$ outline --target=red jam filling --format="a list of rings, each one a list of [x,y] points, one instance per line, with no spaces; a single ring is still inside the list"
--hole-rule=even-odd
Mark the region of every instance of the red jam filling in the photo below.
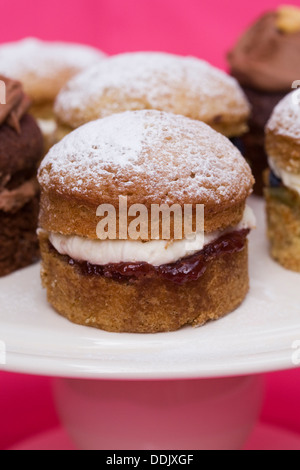
[[[174,263],[160,266],[154,266],[145,262],[137,263],[122,263],[103,265],[94,265],[87,262],[77,261],[67,256],[62,256],[68,264],[77,268],[83,276],[102,276],[120,282],[133,282],[142,278],[160,278],[174,283],[180,285],[193,281],[197,281],[205,272],[209,262],[220,256],[236,253],[242,251],[245,246],[247,236],[250,231],[249,229],[229,233],[219,238],[213,242],[207,245],[199,252],[191,256],[182,259]],[[50,248],[58,254],[51,244]]]

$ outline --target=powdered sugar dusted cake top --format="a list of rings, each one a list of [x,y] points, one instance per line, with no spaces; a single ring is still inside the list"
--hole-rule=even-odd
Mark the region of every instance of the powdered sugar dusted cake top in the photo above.
[[[138,52],[111,57],[79,75],[69,82],[58,96],[55,109],[60,121],[74,128],[92,120],[128,110],[155,109],[182,115],[209,123],[222,123],[236,125],[245,120],[249,113],[249,106],[245,97],[236,80],[204,61],[191,57],[181,57],[163,53]]]
[[[93,204],[107,203],[118,204],[118,196],[127,196],[129,204],[176,203],[202,203],[215,209],[220,205],[225,209],[239,203],[243,202],[252,190],[253,180],[249,166],[240,153],[229,140],[203,123],[177,115],[156,111],[135,111],[115,115],[89,123],[74,131],[53,147],[43,161],[39,171],[39,180],[44,191],[70,197]]]
[[[271,117],[267,125],[267,130],[275,133],[278,135],[285,136],[296,140],[300,145],[300,88],[291,93],[286,96],[275,108]]]
[[[0,74],[22,81],[26,92],[36,101],[40,99],[54,99],[62,87],[71,78],[76,74],[97,63],[104,57],[104,53],[94,48],[88,46],[77,44],[58,42],[47,42],[32,38],[28,38],[17,42],[7,43],[0,46]]]

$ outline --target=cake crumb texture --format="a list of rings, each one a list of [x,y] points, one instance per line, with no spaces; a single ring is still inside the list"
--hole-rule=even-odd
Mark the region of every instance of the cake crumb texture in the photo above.
[[[58,313],[75,323],[114,332],[151,333],[174,331],[186,325],[200,326],[211,320],[216,320],[233,311],[242,303],[249,289],[248,268],[248,251],[247,244],[241,252],[220,256],[209,264],[205,273],[199,280],[179,286],[171,282],[153,278],[138,280],[132,283],[122,283],[99,276],[84,276],[62,256],[50,249],[47,237],[42,236],[40,241],[43,261],[42,268],[42,277],[43,285],[47,290],[48,300]]]
[[[270,243],[270,252],[275,261],[279,262],[285,268],[293,271],[300,272],[300,197],[295,193],[284,187],[279,189],[267,188],[265,194],[267,204],[268,236]]]

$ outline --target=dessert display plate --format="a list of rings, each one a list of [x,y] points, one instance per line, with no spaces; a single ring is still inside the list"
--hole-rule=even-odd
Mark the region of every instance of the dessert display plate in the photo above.
[[[250,235],[250,263],[251,291],[242,306],[226,318],[197,329],[187,327],[177,332],[152,335],[115,334],[75,325],[55,313],[47,303],[45,292],[41,289],[38,264],[0,280],[0,364],[0,368],[4,370],[77,378],[153,379],[158,378],[202,378],[249,374],[291,368],[300,364],[300,274],[287,271],[275,263],[269,256],[265,230],[264,204],[260,199],[252,198],[250,203],[258,218],[258,229]]]

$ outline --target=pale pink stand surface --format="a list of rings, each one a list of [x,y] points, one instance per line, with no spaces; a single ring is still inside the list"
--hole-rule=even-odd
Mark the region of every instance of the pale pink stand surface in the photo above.
[[[260,375],[250,377],[201,380],[137,381],[97,381],[56,379],[54,383],[54,394],[58,411],[67,431],[78,448],[92,450],[112,450],[116,449],[129,450],[194,450],[241,449],[254,427],[261,409],[263,390],[263,380]]]
[[[141,382],[85,381],[57,379],[54,383],[55,393],[58,409],[67,430],[57,427],[14,445],[11,450],[74,450],[78,449],[129,450],[171,450],[182,449],[191,450],[212,449],[279,450],[300,450],[300,436],[282,428],[261,423],[254,426],[260,405],[262,380],[260,377],[217,380],[199,380],[168,382]],[[251,436],[245,445],[246,438],[254,427]]]
[[[51,379],[39,377],[16,374],[0,373],[0,414],[1,418],[0,435],[0,448],[2,449],[14,446],[19,449],[40,450],[64,449],[69,450],[75,448],[65,430],[60,427],[58,418],[56,414],[51,391]],[[300,408],[298,403],[300,390],[299,370],[266,375],[265,381],[265,400],[261,417],[261,422],[256,427],[246,446],[247,449],[282,450],[298,450],[300,446]]]
[[[264,424],[258,424],[252,434],[244,449],[245,450],[291,450],[300,450],[300,434],[298,435],[277,427]],[[69,451],[77,450],[67,434],[63,428],[57,428],[53,430],[22,442],[15,446],[10,450],[71,450]]]

